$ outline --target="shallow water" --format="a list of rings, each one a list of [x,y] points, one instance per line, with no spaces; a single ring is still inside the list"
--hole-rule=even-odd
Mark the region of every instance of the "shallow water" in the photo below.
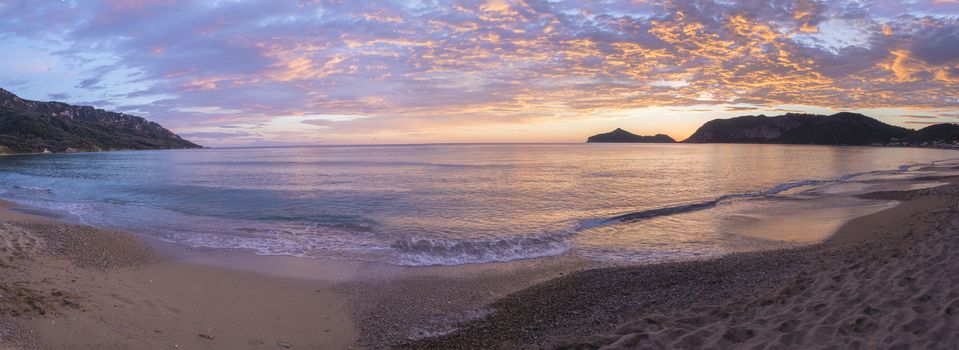
[[[641,261],[694,257],[781,246],[821,239],[829,226],[846,218],[827,209],[844,207],[851,217],[878,207],[876,202],[829,198],[867,187],[871,180],[911,176],[929,162],[959,157],[954,151],[927,149],[764,145],[555,144],[519,145],[441,145],[343,146],[152,151],[15,156],[0,157],[0,196],[18,203],[51,211],[85,224],[130,230],[147,236],[196,247],[250,249],[259,254],[375,261],[404,265],[458,264],[513,260],[572,252],[600,260]],[[769,226],[757,229],[754,223],[802,210],[820,213],[822,228],[808,228],[808,234]]]

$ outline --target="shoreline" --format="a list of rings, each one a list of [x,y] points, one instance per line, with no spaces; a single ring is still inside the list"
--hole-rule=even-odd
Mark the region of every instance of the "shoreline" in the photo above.
[[[0,156],[39,155],[54,154],[79,154],[121,152],[159,151],[195,150],[202,149],[240,149],[281,148],[340,147],[367,147],[408,146],[413,147],[418,146],[497,145],[581,145],[610,144],[614,145],[635,144],[670,145],[771,145],[794,146],[829,147],[853,147],[876,148],[907,148],[930,149],[959,150],[959,146],[945,147],[913,145],[883,145],[865,144],[861,145],[851,144],[819,144],[785,143],[735,142],[687,142],[683,140],[670,143],[654,142],[585,142],[579,141],[557,142],[468,142],[434,143],[364,144],[314,144],[292,145],[260,146],[228,146],[214,147],[208,146],[180,148],[130,149],[117,149],[93,151],[61,152],[5,153],[0,153]]]
[[[26,211],[11,210],[11,203],[0,204],[4,249],[1,254],[0,349],[68,348],[207,348],[218,349],[290,347],[348,348],[352,347],[459,348],[549,347],[565,345],[584,348],[656,338],[652,345],[739,344],[715,329],[702,332],[703,325],[692,326],[675,323],[679,314],[720,323],[733,306],[754,308],[756,304],[777,305],[795,294],[781,293],[798,287],[845,261],[847,253],[866,254],[879,243],[897,239],[876,234],[888,228],[869,224],[877,219],[904,232],[924,224],[913,217],[944,205],[928,198],[959,195],[959,181],[950,176],[928,176],[922,180],[950,184],[906,191],[872,191],[859,198],[901,202],[895,207],[847,221],[834,236],[821,243],[782,250],[735,253],[716,258],[637,265],[605,263],[565,256],[476,265],[407,267],[383,264],[260,256],[200,249],[167,250],[126,233],[64,223]],[[654,315],[660,333],[638,332],[635,319],[648,320]],[[743,343],[757,342],[760,326]]]
[[[279,208],[232,200],[231,186],[199,186],[194,190],[203,192],[201,199],[216,203],[208,208],[196,208],[196,215],[189,210],[197,205],[183,188],[149,181],[149,191],[123,182],[115,193],[99,193],[97,179],[76,188],[64,188],[44,177],[12,177],[9,185],[4,187],[4,197],[61,213],[61,220],[127,230],[148,238],[153,235],[215,249],[254,250],[254,254],[299,256],[344,261],[380,261],[392,264],[422,266],[432,264],[475,264],[528,259],[559,254],[570,248],[588,247],[593,251],[581,253],[601,259],[622,259],[637,263],[646,263],[674,252],[691,252],[690,256],[713,255],[751,249],[749,240],[706,240],[680,247],[661,245],[646,239],[634,239],[631,247],[620,247],[617,240],[606,246],[602,239],[590,240],[586,237],[622,238],[610,233],[627,217],[653,218],[665,224],[656,224],[653,233],[695,233],[708,230],[687,230],[681,225],[671,225],[669,216],[735,204],[746,198],[776,197],[780,192],[787,196],[797,187],[833,185],[850,178],[885,173],[910,172],[918,166],[932,166],[946,158],[941,152],[932,152],[934,161],[913,162],[895,154],[893,162],[883,161],[867,166],[842,167],[824,172],[808,171],[788,176],[776,176],[766,181],[737,181],[728,187],[674,193],[679,195],[660,200],[655,191],[647,197],[647,189],[635,191],[645,197],[609,201],[616,204],[592,203],[578,209],[562,211],[576,214],[527,213],[522,215],[549,217],[529,226],[522,217],[480,219],[484,234],[472,234],[470,226],[452,222],[443,224],[443,217],[430,218],[433,212],[421,216],[384,207],[375,211],[411,222],[409,229],[394,235],[390,224],[366,227],[378,214],[358,215],[355,223],[342,224],[336,216],[312,215],[310,204],[290,192],[245,188],[235,196],[281,200],[307,214],[286,217],[270,215]],[[363,212],[364,202],[345,203],[355,212]],[[764,219],[762,213],[753,211],[743,219]],[[604,172],[589,172],[588,176],[607,177]],[[643,233],[625,226],[624,234]],[[314,226],[332,225],[330,230],[316,230]],[[464,217],[457,220],[469,222],[475,218]],[[648,246],[664,247],[647,251]],[[698,224],[699,217],[690,221]],[[387,222],[395,219],[379,218]],[[440,234],[430,233],[435,228]]]
[[[916,279],[908,273],[925,267],[927,256],[903,257],[921,245],[936,245],[943,234],[959,245],[959,211],[954,204],[959,198],[957,180],[948,185],[916,190],[870,192],[860,197],[901,201],[899,206],[851,220],[823,243],[792,249],[732,254],[715,259],[589,270],[545,282],[504,298],[492,305],[496,312],[485,319],[460,324],[461,330],[444,336],[400,344],[404,348],[502,348],[517,347],[591,349],[602,347],[617,348],[805,348],[827,346],[870,347],[899,345],[904,338],[915,344],[959,344],[957,327],[937,313],[959,313],[959,299],[948,292],[959,287],[958,279],[951,279],[951,287],[927,289],[917,297]],[[904,288],[895,288],[881,298],[869,296],[895,273],[909,284]],[[935,261],[942,274],[959,271],[955,263]],[[913,315],[906,306],[917,303],[933,306]],[[919,338],[929,330],[935,337]],[[895,265],[886,260],[891,258],[899,258]],[[933,305],[948,305],[942,311]]]
[[[504,294],[596,263],[561,257],[475,265],[412,267],[376,263],[273,256],[256,256],[246,252],[168,247],[129,233],[61,222],[54,218],[16,209],[15,203],[1,201],[0,206],[0,308],[0,349],[42,349],[55,348],[88,349],[121,348],[152,349],[185,348],[231,349],[248,348],[321,348],[344,349],[371,346],[361,339],[361,330],[367,339],[404,338],[412,329],[407,327],[410,314],[394,313],[393,304],[417,305],[418,322],[445,328],[445,316],[491,302]],[[380,327],[380,333],[358,326],[372,314],[379,320],[397,321],[401,327]],[[424,294],[400,293],[414,289]]]
[[[194,348],[227,349],[271,347],[326,348],[349,348],[359,336],[350,319],[345,296],[334,291],[332,282],[293,279],[173,260],[146,245],[138,238],[127,233],[61,223],[50,219],[11,211],[5,202],[0,212],[0,238],[0,324],[0,349],[108,349],[112,348],[151,349]]]

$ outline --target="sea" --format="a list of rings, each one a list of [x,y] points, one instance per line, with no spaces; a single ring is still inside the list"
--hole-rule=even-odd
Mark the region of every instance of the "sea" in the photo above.
[[[572,254],[595,260],[627,263],[707,257],[736,252],[809,244],[826,238],[845,220],[887,208],[891,203],[861,200],[848,195],[882,182],[912,176],[931,165],[955,161],[959,152],[938,149],[783,145],[699,144],[430,144],[207,149],[0,156],[0,196],[25,208],[77,223],[128,231],[149,239],[183,246],[245,251],[261,255],[283,255],[307,258],[367,261],[409,266],[476,264]]]

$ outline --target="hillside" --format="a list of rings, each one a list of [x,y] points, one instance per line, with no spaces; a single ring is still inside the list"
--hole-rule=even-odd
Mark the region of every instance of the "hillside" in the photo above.
[[[831,115],[789,114],[774,117],[758,116],[748,116],[708,121],[684,142],[693,143],[756,143],[789,144],[848,145],[890,144],[897,143],[907,144],[925,142],[944,142],[947,138],[946,134],[952,135],[948,142],[955,140],[959,132],[952,133],[956,128],[951,127],[931,126],[918,131],[887,124],[861,114],[844,112]]]
[[[5,90],[0,89],[0,153],[38,153],[47,150],[51,152],[159,149],[199,148],[202,147],[184,139],[156,123],[148,121],[140,117],[106,111],[88,106],[76,106],[58,102],[40,102],[23,99]]]
[[[925,144],[942,143],[951,144],[959,141],[959,125],[953,124],[935,124],[916,131],[910,139],[911,143],[918,144]]]
[[[642,136],[633,134],[620,128],[619,128],[607,133],[599,134],[588,137],[587,143],[675,143],[676,141],[667,135],[659,134],[652,136]]]

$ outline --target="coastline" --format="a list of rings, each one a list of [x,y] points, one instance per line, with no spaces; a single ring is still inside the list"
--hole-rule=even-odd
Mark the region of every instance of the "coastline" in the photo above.
[[[450,145],[577,145],[581,144],[600,145],[606,144],[617,145],[631,144],[646,145],[651,144],[660,146],[665,145],[766,145],[822,147],[869,148],[931,149],[952,150],[959,150],[959,146],[953,145],[946,146],[924,145],[874,145],[870,144],[858,145],[836,144],[764,143],[736,142],[713,142],[705,143],[678,141],[673,143],[637,142],[592,142],[570,141],[567,142],[505,142],[483,143],[462,142],[446,143],[417,143],[383,144],[314,144],[292,145],[260,146],[245,146],[211,147],[206,146],[182,148],[128,149],[115,149],[88,151],[60,152],[0,153],[0,157],[9,156],[50,155],[107,153],[124,152],[141,152],[164,151],[235,149],[264,149],[306,148],[341,147],[367,147],[408,146],[412,147],[421,146]]]
[[[327,349],[378,348],[425,327],[442,329],[454,320],[449,316],[478,308],[506,294],[597,263],[558,257],[476,265],[413,267],[364,262],[253,255],[248,252],[188,248],[145,239],[129,233],[67,223],[17,207],[14,203],[0,201],[0,318],[0,349],[97,349],[118,348],[145,349],[200,348],[208,349],[307,348]],[[395,305],[406,305],[407,309],[396,309]]]
[[[173,260],[148,247],[140,239],[125,233],[61,223],[50,219],[11,211],[9,203],[4,203],[0,216],[3,244],[0,280],[0,349],[105,349],[109,348],[154,349],[187,348],[230,349],[266,347],[329,348],[346,348],[355,342],[358,333],[350,321],[344,296],[333,291],[333,282],[293,279]]]
[[[814,348],[832,346],[855,348],[898,347],[918,344],[920,348],[951,348],[959,343],[959,327],[950,320],[959,310],[958,279],[950,277],[959,271],[955,248],[959,243],[959,211],[954,203],[959,199],[958,181],[950,180],[950,185],[916,190],[871,192],[860,196],[865,198],[902,201],[897,207],[851,220],[823,243],[794,249],[732,254],[716,259],[587,270],[540,284],[497,301],[491,317],[461,325],[462,330],[445,336],[402,344],[406,348],[509,348],[516,347],[590,349],[601,348]]]
[[[0,311],[0,349],[64,348],[81,349],[114,348],[348,348],[352,347],[463,348],[559,347],[594,348],[607,345],[665,347],[736,347],[761,344],[789,347],[812,346],[812,335],[802,329],[809,327],[831,327],[833,337],[849,322],[861,322],[857,313],[835,315],[829,324],[813,324],[823,318],[775,319],[801,306],[816,312],[840,308],[828,287],[849,293],[862,284],[834,286],[827,281],[840,274],[845,281],[856,281],[854,266],[879,262],[925,243],[926,235],[943,234],[956,210],[944,199],[959,199],[959,186],[952,176],[929,176],[921,180],[948,183],[944,186],[903,191],[872,191],[860,198],[900,202],[900,205],[849,221],[824,243],[783,250],[733,254],[711,259],[639,265],[608,264],[565,256],[490,264],[414,268],[372,263],[325,261],[187,249],[178,253],[125,233],[72,225],[14,210],[7,203],[0,208],[3,239]],[[902,268],[916,267],[916,260],[899,261]],[[896,308],[873,306],[879,315]],[[847,345],[860,339],[850,336]]]

